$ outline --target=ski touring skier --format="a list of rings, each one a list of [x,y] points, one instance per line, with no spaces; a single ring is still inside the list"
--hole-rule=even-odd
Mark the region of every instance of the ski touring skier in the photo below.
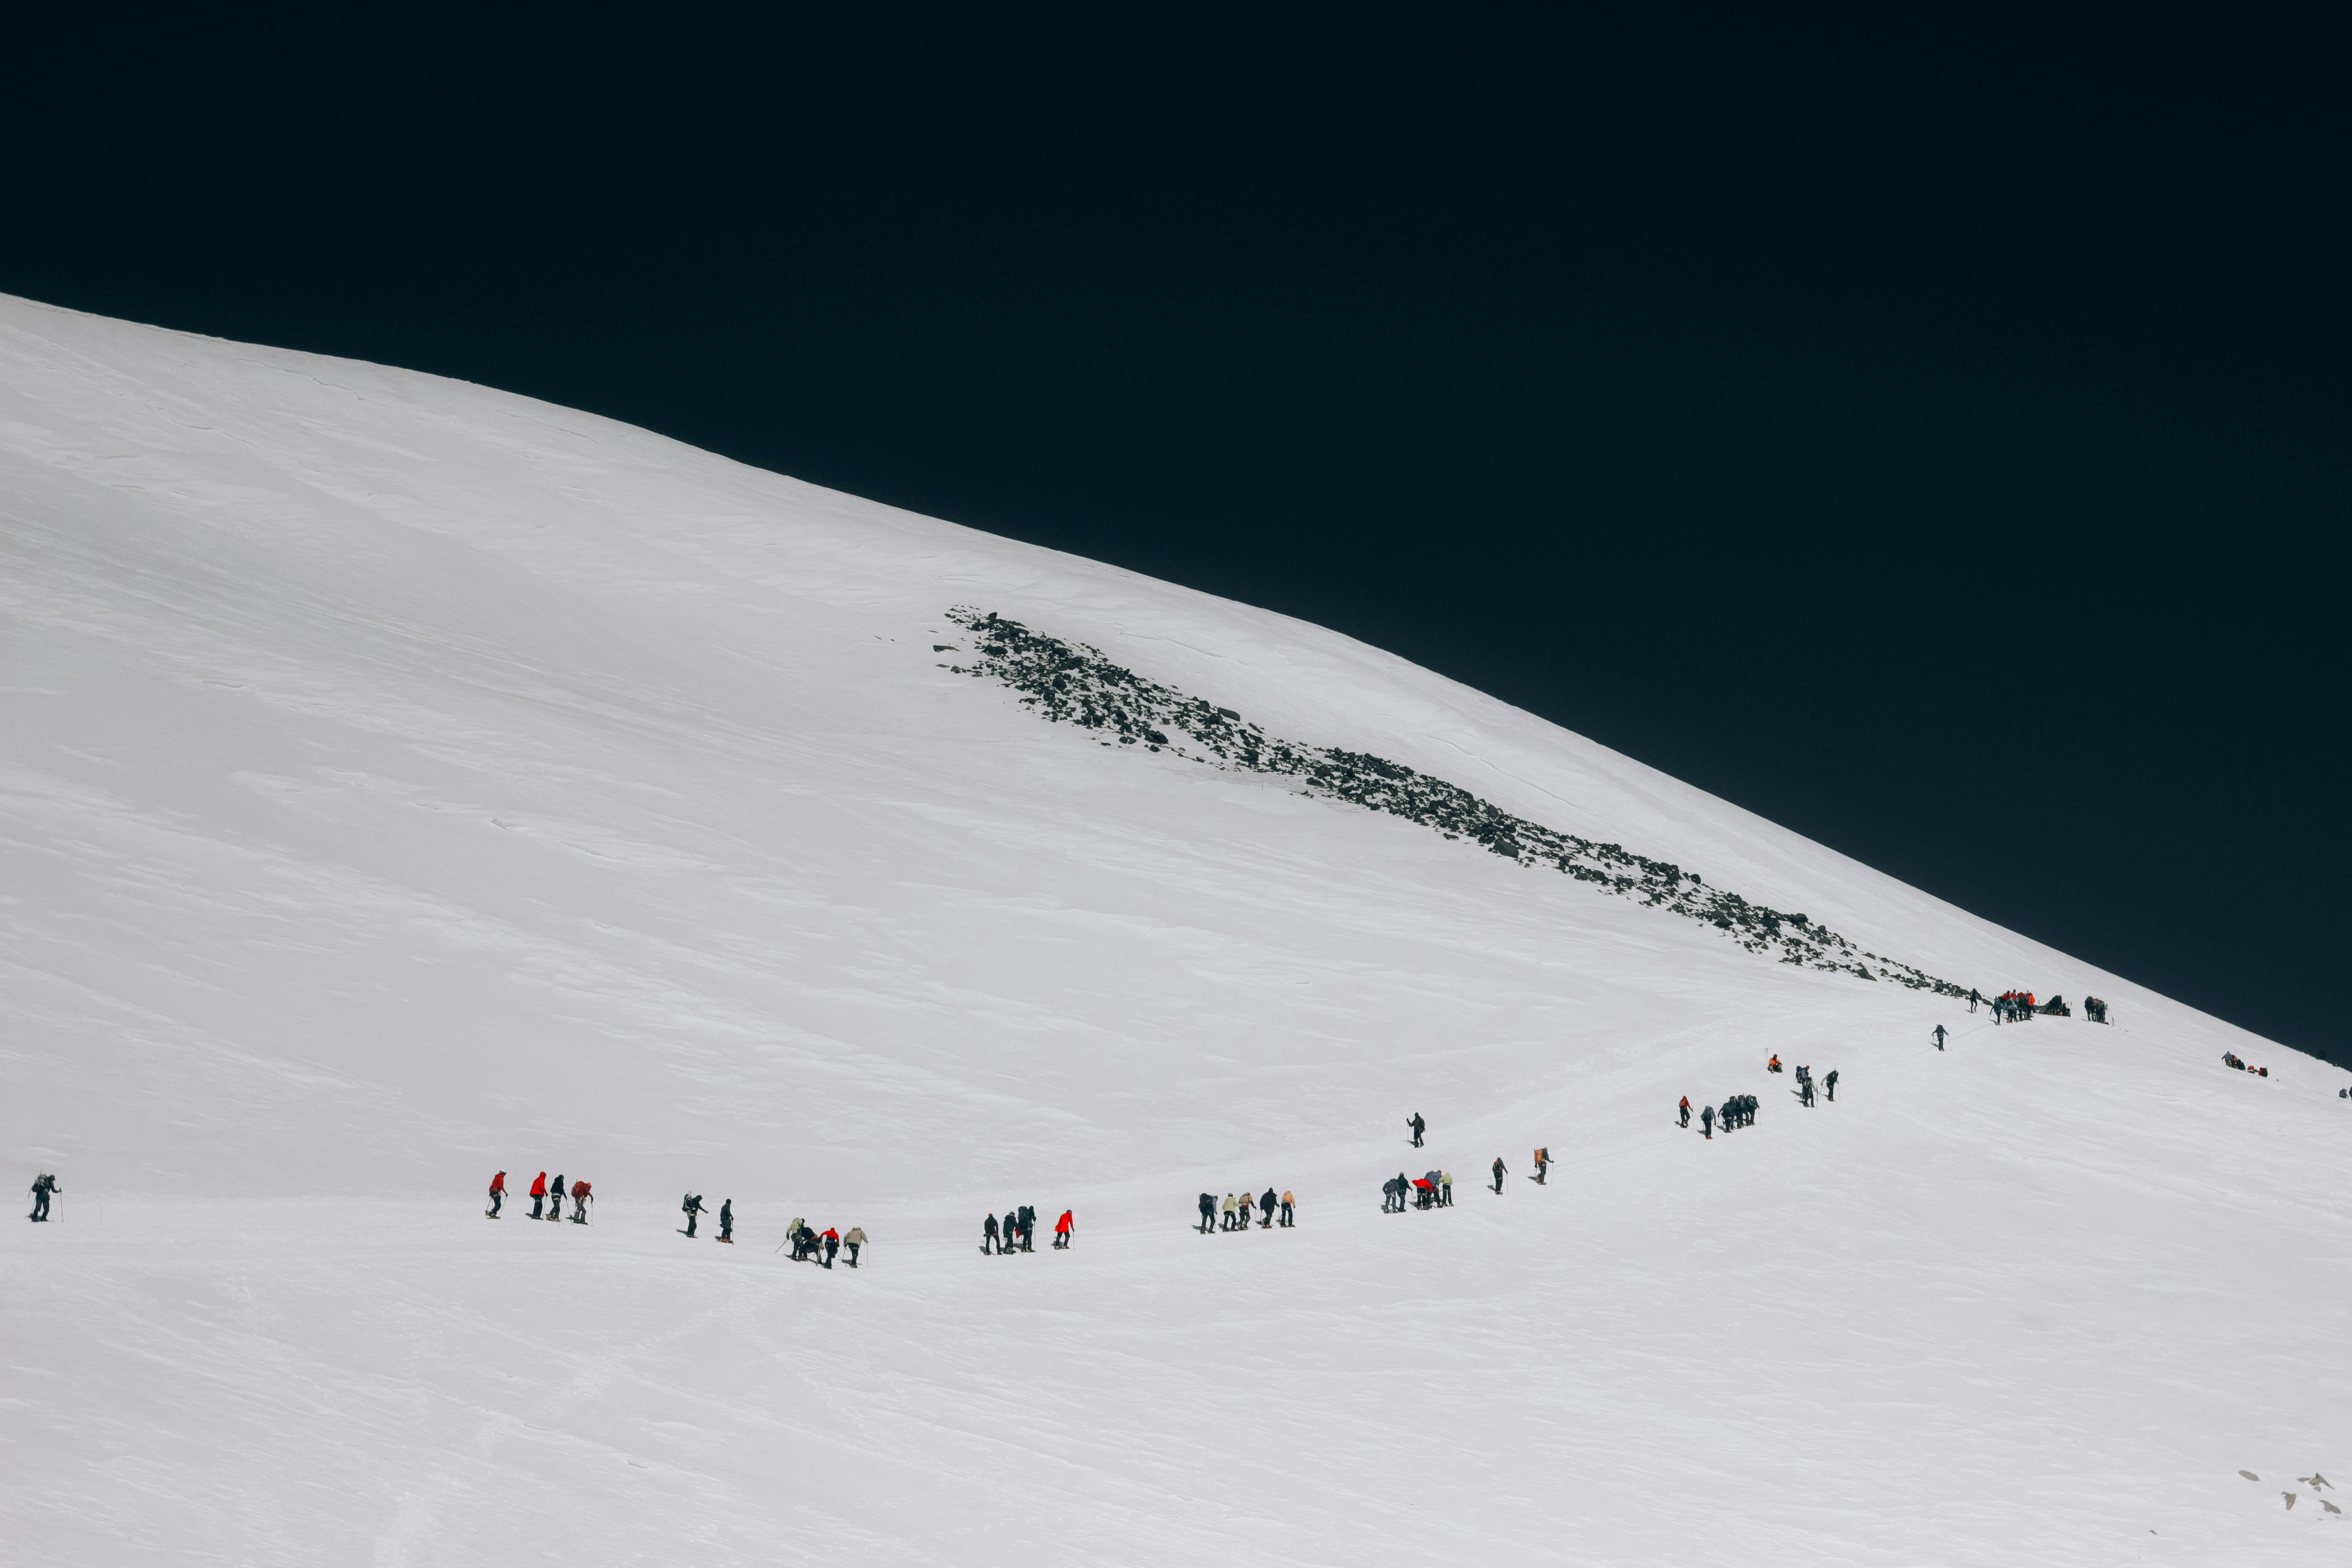
[[[1262,1195],[1259,1201],[1261,1215],[1259,1228],[1271,1228],[1274,1217],[1279,1200],[1275,1189],[1270,1185]]]
[[[1814,1103],[1814,1085],[1810,1076],[1801,1076],[1799,1079],[1799,1094],[1801,1107],[1811,1108]]]
[[[486,1215],[494,1219],[499,1218],[504,1198],[506,1194],[505,1181],[506,1173],[502,1169],[494,1173],[488,1190],[488,1207],[486,1211]]]
[[[1035,1221],[1035,1212],[1033,1205],[1019,1205],[1017,1215],[1022,1239],[1021,1250],[1025,1253],[1034,1253],[1034,1231]]]
[[[704,1211],[703,1201],[700,1195],[688,1193],[682,1199],[681,1211],[686,1216],[688,1223],[681,1233],[690,1238],[694,1237],[698,1218]]]
[[[861,1226],[853,1226],[842,1236],[843,1245],[847,1253],[845,1266],[855,1269],[858,1265],[859,1250],[868,1238]]]
[[[1502,1158],[1498,1155],[1492,1167],[1494,1179],[1494,1192],[1498,1195],[1503,1192],[1504,1178],[1507,1173],[1507,1168]]]
[[[997,1246],[999,1239],[999,1226],[997,1218],[992,1212],[984,1216],[983,1228],[983,1239],[981,1249],[984,1255],[990,1254]]]
[[[1017,1211],[1007,1211],[1003,1216],[1000,1233],[1000,1256],[1010,1256],[1014,1250],[1019,1230],[1019,1216]]]
[[[1839,1073],[1837,1069],[1832,1068],[1825,1076],[1823,1082],[1827,1100],[1833,1103]]]
[[[571,1191],[573,1205],[572,1223],[579,1225],[587,1225],[587,1208],[592,1196],[592,1184],[583,1179],[574,1183]]]
[[[34,1205],[27,1218],[34,1223],[48,1222],[51,1195],[62,1191],[53,1173],[39,1173],[30,1189]]]
[[[1533,1152],[1533,1162],[1536,1167],[1535,1173],[1531,1179],[1538,1184],[1547,1184],[1548,1168],[1549,1163],[1548,1147],[1537,1147]]]
[[[1055,1249],[1066,1250],[1070,1247],[1074,1230],[1074,1215],[1072,1211],[1066,1209],[1056,1221],[1054,1227],[1055,1235],[1053,1245]]]
[[[829,1226],[822,1237],[824,1253],[822,1266],[830,1271],[842,1244],[842,1237],[836,1229]]]
[[[1706,1140],[1711,1141],[1716,1117],[1715,1108],[1711,1105],[1703,1107],[1700,1114],[1703,1134]]]
[[[1412,1147],[1418,1148],[1423,1146],[1425,1122],[1421,1114],[1417,1111],[1406,1121],[1412,1134],[1411,1143]]]
[[[550,1184],[549,1192],[550,1205],[546,1217],[551,1223],[561,1219],[565,1190],[565,1177],[559,1173]]]
[[[1686,1094],[1680,1098],[1678,1111],[1678,1125],[1685,1130],[1690,1123],[1692,1113],[1691,1106]]]
[[[732,1222],[731,1198],[723,1199],[719,1215],[719,1234],[716,1239],[722,1243],[732,1245]]]
[[[533,1204],[531,1217],[536,1220],[541,1218],[544,1199],[546,1192],[547,1173],[542,1170],[535,1178],[530,1190]]]
[[[1294,1213],[1295,1200],[1290,1190],[1286,1189],[1281,1194],[1279,1224],[1284,1227],[1291,1227],[1295,1225]]]
[[[1452,1206],[1452,1180],[1450,1173],[1440,1171],[1439,1175],[1440,1195],[1440,1206]]]
[[[1937,1047],[1939,1052],[1944,1050],[1947,1032],[1944,1026],[1939,1023],[1933,1031],[1933,1036]]]
[[[1215,1218],[1215,1199],[1213,1194],[1205,1192],[1199,1194],[1198,1206],[1200,1224],[1196,1228],[1202,1234],[1207,1234],[1213,1228]]]
[[[1980,999],[1979,991],[1972,987],[1969,994],[1969,1012],[1972,1015],[1977,1012]]]

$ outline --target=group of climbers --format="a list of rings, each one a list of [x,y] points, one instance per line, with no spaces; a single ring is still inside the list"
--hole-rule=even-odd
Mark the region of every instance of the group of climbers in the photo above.
[[[1992,1001],[1990,1009],[1995,1024],[2031,1020],[2036,1008],[2035,999],[2032,993],[2014,990],[2001,994]]]
[[[1204,1192],[1198,1196],[1199,1223],[1195,1228],[1202,1234],[1251,1229],[1255,1212],[1257,1228],[1290,1227],[1295,1225],[1295,1194],[1286,1189],[1278,1194],[1271,1184],[1255,1201],[1247,1192],[1225,1194],[1221,1205],[1214,1194]]]
[[[1402,1213],[1408,1208],[1427,1209],[1452,1206],[1452,1180],[1450,1173],[1432,1169],[1422,1177],[1414,1178],[1400,1173],[1383,1184],[1383,1213]]]
[[[984,1216],[982,1252],[1003,1256],[1034,1251],[1034,1231],[1037,1217],[1034,1206],[1024,1205],[1005,1213],[1001,1221],[992,1213]],[[1074,1213],[1066,1209],[1054,1225],[1053,1249],[1061,1250],[1069,1248],[1074,1229]]]
[[[562,1205],[566,1195],[565,1178],[560,1172],[551,1181],[543,1170],[533,1180],[528,1193],[532,1201],[531,1218],[555,1221],[562,1218]],[[593,1198],[592,1184],[584,1179],[572,1183],[568,1192],[573,1203],[572,1221],[577,1224],[587,1225],[588,1207]],[[495,1172],[488,1190],[487,1217],[499,1219],[507,1194],[505,1171]]]
[[[2233,1053],[2224,1052],[2222,1058],[2225,1065],[2234,1069],[2249,1072],[2260,1077],[2267,1078],[2268,1074],[2266,1068],[2251,1067]]]
[[[868,1238],[861,1227],[854,1226],[845,1234],[831,1226],[822,1233],[815,1232],[804,1218],[796,1216],[788,1227],[787,1243],[793,1249],[791,1256],[794,1262],[814,1262],[828,1269],[833,1267],[835,1256],[846,1249],[845,1266],[854,1268],[857,1267],[859,1250]]]

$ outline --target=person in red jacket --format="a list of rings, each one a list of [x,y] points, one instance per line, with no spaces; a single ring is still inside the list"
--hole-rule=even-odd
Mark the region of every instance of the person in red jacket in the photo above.
[[[532,1219],[542,1219],[542,1210],[547,1189],[547,1173],[543,1171],[538,1174],[530,1189],[530,1194],[533,1200]]]
[[[824,1248],[823,1266],[828,1269],[832,1268],[841,1244],[840,1237],[836,1228],[829,1226],[822,1237]]]
[[[1691,1107],[1687,1096],[1684,1095],[1680,1100],[1678,1110],[1680,1126],[1686,1129],[1691,1120]]]
[[[495,1173],[488,1190],[489,1206],[486,1212],[488,1217],[499,1218],[505,1192],[505,1173],[501,1170]]]
[[[1074,1223],[1072,1212],[1066,1210],[1055,1223],[1054,1247],[1057,1249],[1067,1249],[1070,1244]]]
[[[592,1196],[592,1184],[583,1179],[573,1183],[571,1193],[574,1207],[572,1223],[583,1225],[587,1223],[587,1207]]]

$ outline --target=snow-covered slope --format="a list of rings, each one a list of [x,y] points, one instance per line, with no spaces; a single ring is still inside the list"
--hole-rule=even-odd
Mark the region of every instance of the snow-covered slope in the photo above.
[[[1,1232],[0,1524],[11,1560],[29,1563],[2046,1563],[2340,1561],[2352,1534],[2302,1476],[2352,1477],[2346,1076],[1998,929],[1537,719],[1318,627],[758,472],[611,422],[417,374],[209,341],[0,300],[6,844],[0,1144],[16,1181],[58,1173],[57,1223]],[[1374,756],[1571,841],[1611,846],[1957,984],[2110,997],[2116,1026],[2055,1018],[2000,1029],[1936,992],[1783,962],[1729,930],[1271,773],[1046,717],[987,669],[965,609],[1012,620],[1314,754]],[[481,1218],[482,1186],[548,1169],[596,1184],[590,1226]],[[981,1216],[1022,1202],[1078,1216],[1071,1252],[982,1258]],[[1295,1189],[1297,1229],[1196,1235],[1195,1194]],[[772,1251],[795,1215],[874,1236],[858,1271],[799,1267]],[[1458,1182],[1452,1211],[1381,1214],[1381,1182],[1440,1165]],[[685,1190],[734,1199],[740,1246],[676,1234]],[[1672,1108],[1759,1094],[1758,1125],[1706,1142]],[[1836,1104],[1798,1109],[1770,1053],[1842,1073]],[[1522,1179],[1533,1144],[1559,1161],[1545,1187]],[[2224,877],[2183,904],[2226,919]]]

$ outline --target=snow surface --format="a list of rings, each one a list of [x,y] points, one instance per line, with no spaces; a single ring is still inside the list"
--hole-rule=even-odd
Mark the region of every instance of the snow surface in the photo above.
[[[16,1182],[58,1172],[57,1224],[0,1232],[0,1546],[28,1563],[2014,1563],[2343,1562],[2352,1533],[2297,1477],[2352,1478],[2347,1076],[2011,934],[1535,718],[1324,629],[760,472],[605,420],[416,374],[207,340],[0,300],[0,516],[5,516],[5,873],[0,1142]],[[1931,994],[1771,963],[1703,926],[1357,807],[1041,721],[1001,684],[956,674],[955,605],[1003,613],[1297,740],[1391,757],[1554,828],[1664,859],[1960,984],[2110,997],[2116,1026],[2052,1018],[2001,1030]],[[483,1220],[479,1193],[498,1168],[592,1179],[602,1199],[588,1227]],[[1078,1216],[1072,1252],[982,1259],[980,1218],[1022,1201]],[[1276,1184],[1300,1195],[1297,1229],[1196,1235],[1193,1196]],[[862,1269],[799,1267],[772,1251],[793,1215],[873,1234]],[[1441,1165],[1457,1179],[1452,1211],[1382,1215],[1381,1181]],[[685,1190],[735,1200],[740,1246],[676,1234]],[[1758,1125],[1705,1142],[1671,1109],[1759,1094]],[[2236,894],[2223,848],[2181,890],[2185,917],[2224,918]],[[1801,1110],[1763,1061],[1841,1069],[1838,1102]],[[1523,1179],[1535,1143],[1559,1159],[1548,1187]]]

